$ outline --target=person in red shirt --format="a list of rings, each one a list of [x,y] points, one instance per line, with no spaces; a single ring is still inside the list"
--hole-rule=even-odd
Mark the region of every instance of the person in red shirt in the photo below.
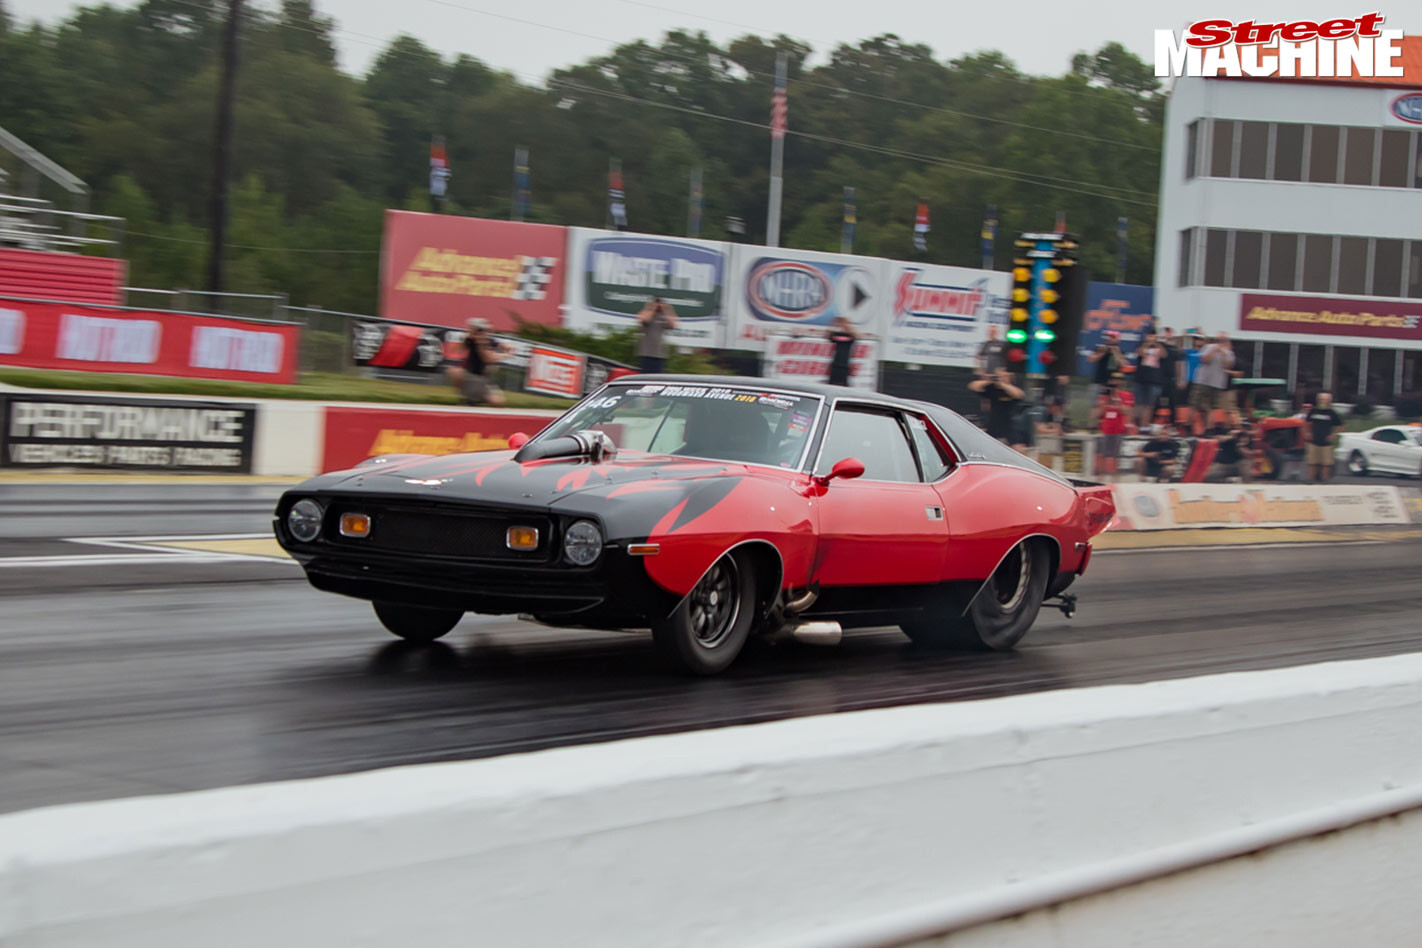
[[[1117,469],[1117,460],[1120,453],[1123,437],[1127,429],[1127,407],[1123,403],[1119,390],[1113,387],[1107,393],[1104,403],[1099,407],[1097,421],[1100,434],[1098,441],[1098,472],[1115,473]]]

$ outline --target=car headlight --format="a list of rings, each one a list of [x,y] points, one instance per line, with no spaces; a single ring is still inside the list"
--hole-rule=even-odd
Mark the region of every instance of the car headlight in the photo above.
[[[594,522],[587,520],[580,520],[571,525],[564,535],[563,548],[566,559],[574,565],[587,566],[595,562],[600,555],[603,544],[603,536],[600,529]]]
[[[301,542],[311,542],[317,538],[321,529],[324,513],[320,504],[310,499],[303,499],[294,504],[287,515],[287,526],[293,538]]]

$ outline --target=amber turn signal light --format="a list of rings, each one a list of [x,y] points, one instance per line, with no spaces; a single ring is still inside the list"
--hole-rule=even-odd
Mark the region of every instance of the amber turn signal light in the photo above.
[[[506,545],[510,550],[527,551],[534,550],[538,547],[539,533],[537,528],[524,526],[515,526],[508,528],[506,534]]]
[[[339,524],[339,531],[342,536],[357,538],[362,538],[369,535],[371,527],[370,516],[360,513],[346,513],[341,516]]]

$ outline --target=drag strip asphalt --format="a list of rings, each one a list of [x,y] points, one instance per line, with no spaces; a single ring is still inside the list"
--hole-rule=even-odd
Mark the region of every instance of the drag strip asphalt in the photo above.
[[[153,551],[142,537],[265,532],[279,487],[206,487],[183,498],[143,496],[144,489],[36,487],[44,512],[0,521],[0,556],[146,555],[146,561],[0,569],[0,811],[50,804],[347,772],[408,763],[455,760],[642,735],[916,702],[945,701],[1422,651],[1421,539],[1409,530],[1379,542],[1102,553],[1075,588],[1081,607],[1075,620],[1045,609],[1018,652],[1006,654],[925,653],[892,628],[851,632],[838,648],[755,646],[725,675],[699,681],[664,673],[646,636],[543,628],[505,618],[468,616],[445,641],[420,648],[389,638],[365,603],[315,592],[289,560],[219,553],[209,562],[161,558],[202,556],[189,550]],[[132,555],[115,546],[73,543],[69,538],[134,538]],[[29,500],[0,485],[0,511]],[[207,512],[174,510],[189,501]]]

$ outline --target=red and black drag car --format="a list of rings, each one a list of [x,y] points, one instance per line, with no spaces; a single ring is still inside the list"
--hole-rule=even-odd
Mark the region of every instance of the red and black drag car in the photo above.
[[[1012,451],[946,408],[843,388],[726,377],[641,375],[605,385],[528,441],[516,435],[512,450],[444,456],[390,456],[309,480],[283,494],[276,511],[275,534],[319,589],[371,600],[381,622],[397,636],[427,642],[449,632],[464,613],[521,614],[551,625],[646,630],[677,664],[698,674],[723,670],[755,633],[836,640],[842,628],[897,624],[917,643],[1009,650],[1024,634],[1047,599],[1069,612],[1074,599],[1064,591],[1088,566],[1091,539],[1106,528],[1114,511],[1108,487],[1074,484]]]

